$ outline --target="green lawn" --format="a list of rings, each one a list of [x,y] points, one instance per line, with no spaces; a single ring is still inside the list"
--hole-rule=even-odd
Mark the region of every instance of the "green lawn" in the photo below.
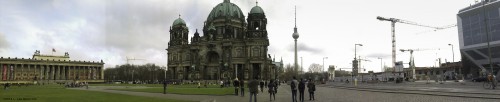
[[[230,95],[234,94],[234,87],[224,88],[179,88],[173,87],[175,88],[169,87],[167,89],[167,93],[180,94],[200,95]],[[112,89],[115,90],[130,91],[143,92],[162,93],[163,93],[163,87],[152,87],[150,88],[132,89]]]
[[[32,86],[24,87],[13,86],[8,90],[3,90],[3,86],[0,92],[0,102],[20,101],[35,102],[33,101],[42,102],[190,102],[188,101],[166,99],[149,97],[135,96],[119,94],[100,92],[66,89],[59,85],[44,85],[40,86]]]
[[[90,84],[90,86],[138,86],[155,87],[163,87],[163,84]],[[173,85],[169,84],[168,87],[183,88],[196,88],[199,86],[196,84],[191,84],[177,85]],[[207,85],[207,88],[220,88],[220,86],[218,85]],[[204,87],[202,84],[201,87]]]

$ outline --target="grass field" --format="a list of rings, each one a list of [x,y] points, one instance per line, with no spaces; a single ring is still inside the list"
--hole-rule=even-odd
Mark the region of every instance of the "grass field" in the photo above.
[[[17,101],[38,102],[190,102],[188,101],[177,100],[158,98],[148,97],[136,96],[117,94],[112,93],[98,92],[91,91],[79,90],[66,89],[59,85],[44,85],[42,86],[30,86],[26,87],[22,86],[23,87],[13,86],[9,88],[11,89],[5,90],[0,90],[0,101],[3,102]]]
[[[90,86],[138,86],[155,87],[163,87],[163,84],[90,84]],[[177,85],[173,85],[169,84],[168,87],[181,88],[197,88],[198,86],[199,85],[191,84]],[[207,88],[220,88],[220,86],[218,85],[207,85]],[[203,87],[203,85],[200,86]]]
[[[167,89],[167,93],[180,94],[199,95],[230,95],[234,94],[234,89],[233,87],[225,88],[184,88],[172,87],[168,87]],[[131,89],[112,89],[115,90],[129,91],[144,92],[159,93],[163,93],[163,87],[152,87],[150,88]]]

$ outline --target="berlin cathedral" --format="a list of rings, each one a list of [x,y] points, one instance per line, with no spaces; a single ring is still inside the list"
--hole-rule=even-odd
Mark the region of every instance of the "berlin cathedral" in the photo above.
[[[188,37],[189,31],[184,20],[180,17],[174,21],[170,29],[170,39],[167,50],[168,56],[168,71],[170,79],[185,80],[226,80],[238,78],[240,80],[248,80],[257,77],[264,80],[277,78],[279,68],[283,66],[282,62],[274,62],[268,52],[269,40],[266,26],[267,24],[267,19],[262,8],[257,5],[252,8],[246,19],[244,14],[238,6],[229,0],[225,0],[212,9],[205,22],[202,30],[203,36],[196,30],[190,42]]]

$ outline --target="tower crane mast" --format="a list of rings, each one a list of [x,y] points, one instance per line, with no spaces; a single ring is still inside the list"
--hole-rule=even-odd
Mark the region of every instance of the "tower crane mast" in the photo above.
[[[392,62],[393,72],[395,72],[396,55],[396,47],[395,30],[395,23],[402,23],[412,25],[424,27],[431,28],[438,30],[442,29],[451,28],[447,26],[443,27],[438,27],[425,25],[417,23],[411,21],[405,20],[394,18],[388,18],[377,16],[376,18],[381,21],[389,21],[391,22],[391,26],[392,48]],[[454,27],[453,25],[452,27]]]

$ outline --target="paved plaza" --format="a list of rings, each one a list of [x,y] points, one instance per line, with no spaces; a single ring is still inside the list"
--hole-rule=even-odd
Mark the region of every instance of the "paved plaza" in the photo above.
[[[432,83],[428,84],[420,82],[410,82],[401,84],[389,83],[368,84],[362,83],[355,87],[350,84],[340,83],[329,83],[317,86],[316,100],[314,101],[305,100],[308,102],[494,102],[500,100],[500,90],[489,90],[483,89],[476,83],[466,82],[465,84],[457,83],[445,83],[441,84],[437,83]],[[169,94],[138,92],[111,90],[106,90],[112,88],[126,88],[121,86],[91,86],[88,90],[92,91],[96,91],[131,95],[153,97],[175,99],[205,102],[245,102],[250,100],[247,92],[245,97],[229,95],[223,95],[219,96],[215,95],[191,95]],[[281,85],[277,94],[275,102],[291,102],[291,93],[289,85]],[[269,95],[265,89],[264,93],[258,93],[258,102],[270,102]],[[127,87],[130,88],[148,88],[146,87]],[[304,99],[310,99],[306,94]],[[87,90],[83,88],[75,88],[81,90]],[[445,93],[437,93],[432,91],[443,92]],[[463,94],[468,91],[471,94]],[[420,90],[418,91],[410,91],[412,90]]]

